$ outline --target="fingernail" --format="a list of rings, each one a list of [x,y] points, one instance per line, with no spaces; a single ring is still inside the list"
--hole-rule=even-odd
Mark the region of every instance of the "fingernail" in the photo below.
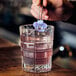
[[[48,19],[48,16],[45,16],[45,19]]]
[[[37,0],[36,3],[36,5],[39,5],[40,4],[40,0]]]

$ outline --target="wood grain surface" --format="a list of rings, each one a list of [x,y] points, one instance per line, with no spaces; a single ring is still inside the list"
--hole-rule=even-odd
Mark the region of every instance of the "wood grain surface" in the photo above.
[[[16,44],[9,41],[5,39],[1,38],[0,39],[0,48],[8,47],[17,46]]]
[[[71,70],[62,68],[54,64],[56,63],[53,63],[53,66],[51,71],[47,73],[28,73],[22,70],[21,63],[21,54],[20,47],[17,45],[13,45],[13,43],[10,44],[10,42],[9,44],[7,40],[6,40],[0,39],[0,46],[4,44],[5,47],[0,47],[0,76],[76,76],[76,71]],[[11,45],[8,47],[7,48],[5,44],[6,44],[7,43],[7,45]],[[3,40],[3,42],[1,41]]]

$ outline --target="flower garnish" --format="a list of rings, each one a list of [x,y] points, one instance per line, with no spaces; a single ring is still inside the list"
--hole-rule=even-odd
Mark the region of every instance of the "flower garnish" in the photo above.
[[[44,32],[47,28],[47,24],[42,21],[44,20],[38,20],[38,21],[33,23],[33,25],[36,31],[37,30],[39,32]]]

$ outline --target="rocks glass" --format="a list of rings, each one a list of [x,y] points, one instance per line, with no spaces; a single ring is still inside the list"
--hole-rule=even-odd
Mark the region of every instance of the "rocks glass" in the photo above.
[[[50,25],[49,24],[46,30],[47,31],[41,32],[37,32],[39,31],[35,30],[32,24],[28,24],[26,25],[20,26],[20,32],[21,46],[22,60],[22,65],[23,69],[27,72],[36,72],[34,73],[46,72],[50,71],[52,67],[52,62],[53,48],[53,42],[54,36],[53,38],[54,34],[54,27]]]

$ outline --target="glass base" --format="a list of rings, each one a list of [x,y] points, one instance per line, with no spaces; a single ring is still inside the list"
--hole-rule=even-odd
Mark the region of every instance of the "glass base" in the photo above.
[[[23,70],[27,72],[32,72],[36,73],[47,72],[51,71],[52,66],[51,68],[52,65],[48,64],[40,65],[29,65],[23,64]]]

